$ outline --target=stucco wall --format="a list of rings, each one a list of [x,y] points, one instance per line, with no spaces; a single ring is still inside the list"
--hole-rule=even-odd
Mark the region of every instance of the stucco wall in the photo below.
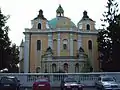
[[[30,52],[31,50],[30,55],[30,72],[36,72],[36,69],[39,65],[40,67],[40,64],[41,54],[42,56],[48,47],[48,36],[46,35],[41,35],[37,34],[35,35],[31,35],[31,48]],[[37,51],[37,40],[41,40],[41,51]]]
[[[83,36],[82,34],[82,42],[83,50],[84,48],[86,55],[87,53],[90,58],[91,62],[91,63],[94,69],[94,71],[98,71],[99,66],[98,62],[97,58],[98,60],[98,54],[97,41],[97,36],[95,35],[85,35]],[[91,52],[88,48],[88,41],[91,40],[92,42],[92,49]]]
[[[60,47],[61,51],[60,49],[60,55],[63,56],[69,56],[70,55],[69,51],[70,53],[70,48],[69,44],[70,46],[69,33],[60,33],[60,37],[61,41],[60,39],[61,44]],[[67,50],[64,50],[63,47],[63,40],[66,39],[67,39],[68,42],[67,46]]]

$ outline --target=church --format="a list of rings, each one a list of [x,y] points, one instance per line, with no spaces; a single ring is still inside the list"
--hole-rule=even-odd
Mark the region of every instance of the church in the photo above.
[[[89,61],[90,67],[91,69],[92,67],[92,71],[99,71],[98,51],[97,41],[97,37],[98,31],[95,27],[95,21],[90,18],[87,12],[88,11],[83,11],[83,15],[77,24],[76,26],[74,23],[70,18],[65,16],[64,14],[64,10],[61,5],[59,5],[56,11],[56,17],[50,20],[47,20],[44,15],[42,10],[40,9],[39,13],[38,14],[35,18],[31,20],[31,24],[32,24],[31,28],[25,28],[25,31],[23,32],[25,36],[25,40],[21,42],[20,47],[20,72],[29,73],[27,72],[34,73],[55,73],[59,72],[70,73],[80,73],[86,66]]]

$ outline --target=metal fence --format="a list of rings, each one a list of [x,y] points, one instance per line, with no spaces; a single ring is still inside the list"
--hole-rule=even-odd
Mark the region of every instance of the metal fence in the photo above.
[[[77,81],[79,81],[86,86],[94,86],[94,83],[96,79],[97,79],[99,75],[107,75],[115,77],[117,82],[120,82],[120,72],[98,72],[94,73],[0,73],[0,78],[3,76],[15,76],[20,79],[21,86],[24,87],[32,87],[33,82],[40,78],[45,77],[47,77],[49,80],[52,87],[59,87],[62,79],[65,77],[72,76],[70,77],[74,77]]]

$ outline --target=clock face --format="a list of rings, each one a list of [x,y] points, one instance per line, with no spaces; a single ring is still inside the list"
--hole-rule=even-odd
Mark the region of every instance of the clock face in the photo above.
[[[46,28],[49,29],[49,25],[50,24],[46,23]]]
[[[82,29],[82,25],[79,25],[79,29]]]

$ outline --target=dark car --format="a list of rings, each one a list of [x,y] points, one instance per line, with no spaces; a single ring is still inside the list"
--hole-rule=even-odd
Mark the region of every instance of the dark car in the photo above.
[[[51,86],[49,80],[46,78],[41,78],[37,80],[33,83],[33,90],[50,90],[51,88]]]
[[[0,90],[20,90],[20,80],[15,77],[11,76],[3,76],[5,77],[1,77],[0,82]]]
[[[61,82],[61,90],[83,90],[83,85],[79,82],[81,81],[77,82],[73,77],[65,77]]]

